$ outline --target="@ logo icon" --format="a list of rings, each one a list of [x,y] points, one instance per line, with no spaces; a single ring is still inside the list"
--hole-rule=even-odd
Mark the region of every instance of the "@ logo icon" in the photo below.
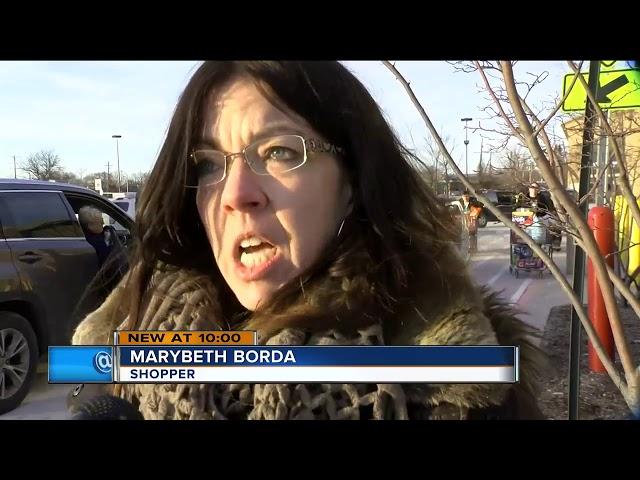
[[[110,353],[103,351],[104,352],[99,352],[95,355],[93,363],[95,368],[99,373],[103,373],[105,374],[111,372],[112,368],[112,358]]]

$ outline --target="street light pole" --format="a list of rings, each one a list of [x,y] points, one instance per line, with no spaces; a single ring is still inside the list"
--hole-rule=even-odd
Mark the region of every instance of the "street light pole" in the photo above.
[[[117,159],[118,182],[118,192],[122,191],[121,190],[121,177],[120,173],[119,154],[119,147],[118,140],[123,137],[120,135],[111,135],[113,136],[111,137],[116,139]]]
[[[469,176],[468,175],[468,143],[469,145],[468,136],[468,122],[473,120],[471,119],[473,118],[466,117],[461,119],[462,122],[465,122],[465,138],[464,142],[465,146],[465,175]]]

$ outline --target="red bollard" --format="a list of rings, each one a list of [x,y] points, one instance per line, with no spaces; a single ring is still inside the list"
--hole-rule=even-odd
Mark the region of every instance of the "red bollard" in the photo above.
[[[615,353],[614,339],[601,291],[599,287],[592,261],[589,258],[587,268],[588,308],[588,314],[594,328],[608,356],[613,360]],[[614,214],[610,208],[597,206],[590,209],[588,216],[588,225],[593,232],[600,251],[604,256],[615,251],[614,230]],[[589,366],[592,372],[602,373],[606,371],[590,341],[588,346],[589,358]],[[615,259],[611,255],[606,258],[606,263],[613,268]]]

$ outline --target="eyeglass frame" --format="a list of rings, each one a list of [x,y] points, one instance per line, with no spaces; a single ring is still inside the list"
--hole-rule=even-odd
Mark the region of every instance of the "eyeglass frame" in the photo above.
[[[255,171],[246,156],[246,150],[261,141],[284,136],[291,137],[296,137],[302,140],[304,151],[304,159],[300,164],[292,168],[280,173],[287,173],[295,170],[306,164],[308,159],[308,153],[330,153],[334,155],[340,155],[344,154],[344,149],[329,142],[320,140],[313,138],[305,138],[304,136],[296,134],[284,134],[280,135],[275,135],[252,142],[240,151],[232,153],[214,149],[192,149],[189,158],[196,162],[195,152],[215,152],[223,154],[224,158],[224,171],[221,179],[214,183],[203,185],[207,187],[221,183],[226,179],[229,161],[227,160],[240,156],[254,174],[261,176],[274,176],[269,173],[259,173]],[[201,186],[185,185],[186,188],[198,188]]]

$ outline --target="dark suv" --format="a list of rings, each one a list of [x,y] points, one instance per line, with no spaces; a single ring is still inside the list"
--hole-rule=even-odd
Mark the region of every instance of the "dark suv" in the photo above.
[[[35,376],[40,357],[46,355],[48,346],[69,344],[73,330],[86,311],[79,309],[78,303],[98,271],[99,262],[96,250],[87,241],[76,215],[82,206],[93,206],[102,212],[104,224],[118,226],[116,232],[123,245],[129,241],[133,220],[119,208],[93,191],[79,186],[41,181],[0,179],[0,415],[17,407],[28,393]]]
[[[511,191],[488,190],[482,193],[489,199],[493,205],[497,206],[500,211],[510,219],[512,213],[515,208],[515,202],[516,194]],[[494,222],[499,221],[488,208],[483,208],[478,219],[478,226],[484,228],[489,221]]]

